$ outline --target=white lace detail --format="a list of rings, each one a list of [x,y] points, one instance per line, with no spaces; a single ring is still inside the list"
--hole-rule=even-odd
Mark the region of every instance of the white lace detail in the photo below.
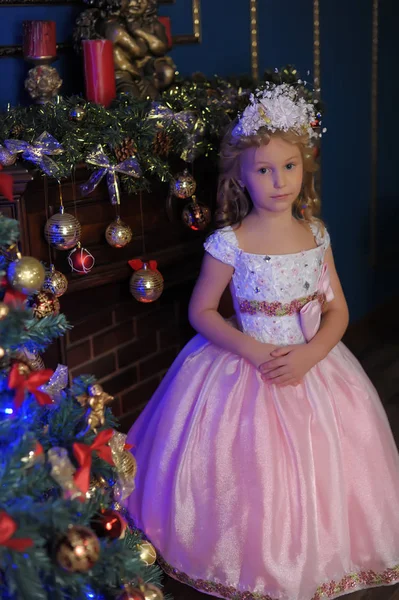
[[[205,250],[215,258],[228,265],[235,267],[236,253],[238,249],[237,240],[235,235],[231,227],[227,227],[216,231],[208,237],[204,244]]]
[[[263,342],[281,345],[304,343],[305,339],[302,332],[298,314],[273,317],[260,313],[253,315],[239,312],[237,308],[237,298],[260,301],[288,303],[295,299],[311,295],[316,292],[326,249],[330,243],[330,238],[326,228],[324,232],[316,221],[310,225],[318,247],[296,253],[284,255],[262,255],[246,253],[238,247],[237,238],[231,226],[218,230],[209,237],[204,244],[206,251],[219,260],[234,267],[231,283],[231,292],[236,308],[236,315],[242,331]]]

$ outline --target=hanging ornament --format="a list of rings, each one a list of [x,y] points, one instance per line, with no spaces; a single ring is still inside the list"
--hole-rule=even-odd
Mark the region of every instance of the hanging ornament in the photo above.
[[[70,121],[77,122],[82,122],[86,115],[86,109],[82,106],[77,105],[71,108],[68,114],[68,118]]]
[[[186,168],[182,173],[177,175],[175,179],[172,180],[171,185],[171,189],[173,194],[177,197],[181,199],[185,199],[191,197],[195,193],[196,187],[196,182],[194,178]]]
[[[126,443],[126,435],[120,432],[114,431],[111,439],[109,443],[111,450],[112,456],[118,475],[118,479],[113,489],[114,500],[120,502],[129,496],[133,491],[135,487],[135,478],[137,471],[137,463],[134,457],[129,450],[129,446]]]
[[[112,247],[117,248],[123,248],[131,241],[132,237],[132,231],[130,227],[126,223],[122,222],[119,216],[117,216],[116,220],[110,223],[107,228],[105,234],[107,243]]]
[[[98,384],[93,384],[88,387],[88,393],[76,397],[76,398],[80,405],[87,408],[87,412],[86,414],[88,427],[97,434],[97,428],[105,424],[105,406],[115,399],[103,390],[102,386]]]
[[[12,353],[12,364],[16,362],[20,365],[28,369],[27,374],[30,372],[43,370],[45,367],[44,363],[40,355],[37,351],[30,351],[25,348]]]
[[[141,591],[137,588],[135,588],[132,586],[127,585],[122,593],[122,594],[117,597],[117,600],[145,600],[144,596]]]
[[[136,158],[131,157],[116,165],[111,164],[110,160],[103,150],[102,146],[98,145],[86,158],[86,163],[99,167],[91,176],[88,181],[80,186],[82,195],[86,196],[92,192],[97,186],[105,175],[110,199],[112,204],[120,204],[120,194],[118,173],[135,178],[139,178],[142,173],[141,168]]]
[[[185,225],[191,229],[195,231],[204,230],[210,224],[211,220],[211,212],[209,207],[202,203],[197,202],[195,195],[194,195],[191,200],[184,208],[182,214],[182,219]]]
[[[102,509],[98,515],[91,521],[90,525],[98,537],[102,538],[105,537],[111,539],[120,539],[124,538],[127,527],[127,524],[124,518],[116,511],[112,509]]]
[[[140,559],[148,566],[152,565],[156,562],[157,556],[154,546],[148,541],[144,541],[136,545],[136,547],[140,555]]]
[[[59,250],[68,250],[74,247],[79,242],[81,231],[81,226],[78,220],[73,215],[64,212],[64,207],[60,206],[60,211],[48,219],[45,225],[44,234],[47,241],[51,246]]]
[[[46,291],[41,291],[36,294],[30,298],[29,302],[29,306],[33,309],[33,313],[35,318],[40,319],[50,315],[58,315],[60,311],[60,305],[59,301],[55,295],[50,292]]]
[[[16,161],[17,157],[17,155],[10,152],[4,146],[0,145],[0,165],[4,166],[4,167],[13,165]]]
[[[84,248],[82,248],[80,242],[78,242],[75,248],[69,253],[68,258],[68,262],[71,268],[72,272],[75,272],[79,274],[86,274],[90,272],[93,267],[95,263],[95,259],[89,251]]]
[[[149,584],[144,584],[140,585],[140,591],[141,591],[143,595],[145,600],[163,600],[164,597],[162,592],[158,587],[153,584],[147,583]]]
[[[0,302],[0,321],[4,319],[8,316],[10,309],[8,305],[3,302]]]
[[[35,258],[27,256],[28,257],[22,257],[12,262],[9,266],[7,272],[8,280],[12,288],[26,295],[30,295],[41,289],[45,275],[45,271],[43,265]]]
[[[100,554],[100,544],[98,539],[92,530],[86,527],[78,525],[71,525],[66,532],[58,541],[55,551],[55,559],[59,566],[69,572],[78,573],[84,573],[90,570],[94,566],[98,559]]]
[[[161,296],[164,285],[164,281],[162,275],[157,269],[157,265],[156,261],[149,261],[147,264],[138,259],[133,260],[129,261],[129,265],[135,270],[129,281],[130,291],[134,298],[140,302],[147,303],[153,302]]]
[[[65,275],[61,272],[56,270],[53,264],[51,264],[49,270],[46,271],[45,275],[45,279],[42,288],[43,291],[48,291],[52,293],[57,297],[61,297],[66,291],[68,286],[68,281]]]
[[[5,354],[5,350],[1,347],[0,348],[0,359],[4,358]]]

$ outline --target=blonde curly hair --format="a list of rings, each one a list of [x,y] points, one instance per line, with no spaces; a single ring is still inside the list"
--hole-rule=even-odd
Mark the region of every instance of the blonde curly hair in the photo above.
[[[220,153],[220,163],[217,196],[217,208],[215,216],[216,227],[220,228],[229,225],[240,224],[250,211],[252,207],[252,202],[248,194],[239,182],[240,176],[240,155],[246,149],[252,147],[260,147],[269,143],[272,138],[278,137],[290,143],[297,145],[301,153],[303,164],[303,180],[301,193],[293,204],[293,214],[296,218],[311,222],[318,220],[322,224],[321,220],[316,218],[320,211],[320,201],[315,190],[314,179],[314,174],[318,169],[308,135],[300,135],[292,131],[281,131],[271,132],[264,127],[260,129],[256,135],[234,137],[232,133],[235,123],[231,124],[222,141]]]

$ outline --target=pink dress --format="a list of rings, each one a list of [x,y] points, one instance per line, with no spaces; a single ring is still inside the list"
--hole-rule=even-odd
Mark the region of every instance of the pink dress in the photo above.
[[[360,589],[399,582],[399,457],[387,417],[376,391],[357,360],[342,342],[306,374],[302,382],[294,387],[265,383],[252,364],[196,335],[181,352],[127,437],[138,464],[136,488],[125,504],[134,523],[156,547],[160,566],[171,576],[205,593],[234,600],[313,600],[336,597]],[[239,329],[261,341],[282,345],[303,343],[317,331],[323,298],[333,298],[323,260],[330,235],[311,224],[318,247],[294,254],[266,256],[246,253],[239,248],[234,231],[229,227],[214,232],[204,244],[207,252],[235,268],[231,284]]]

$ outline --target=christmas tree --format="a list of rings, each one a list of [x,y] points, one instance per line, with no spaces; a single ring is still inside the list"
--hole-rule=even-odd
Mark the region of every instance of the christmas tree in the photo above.
[[[66,366],[59,365],[54,373],[44,367],[39,354],[55,339],[69,328],[65,316],[52,309],[51,291],[47,291],[50,309],[44,314],[34,309],[44,276],[44,267],[33,257],[22,257],[18,251],[19,223],[0,215],[0,533],[0,597],[4,600],[162,600],[160,569],[155,564],[156,555],[153,547],[128,526],[119,503],[133,490],[136,464],[123,435],[115,430],[116,424],[108,404],[112,399],[91,376],[81,376],[69,386]]]

